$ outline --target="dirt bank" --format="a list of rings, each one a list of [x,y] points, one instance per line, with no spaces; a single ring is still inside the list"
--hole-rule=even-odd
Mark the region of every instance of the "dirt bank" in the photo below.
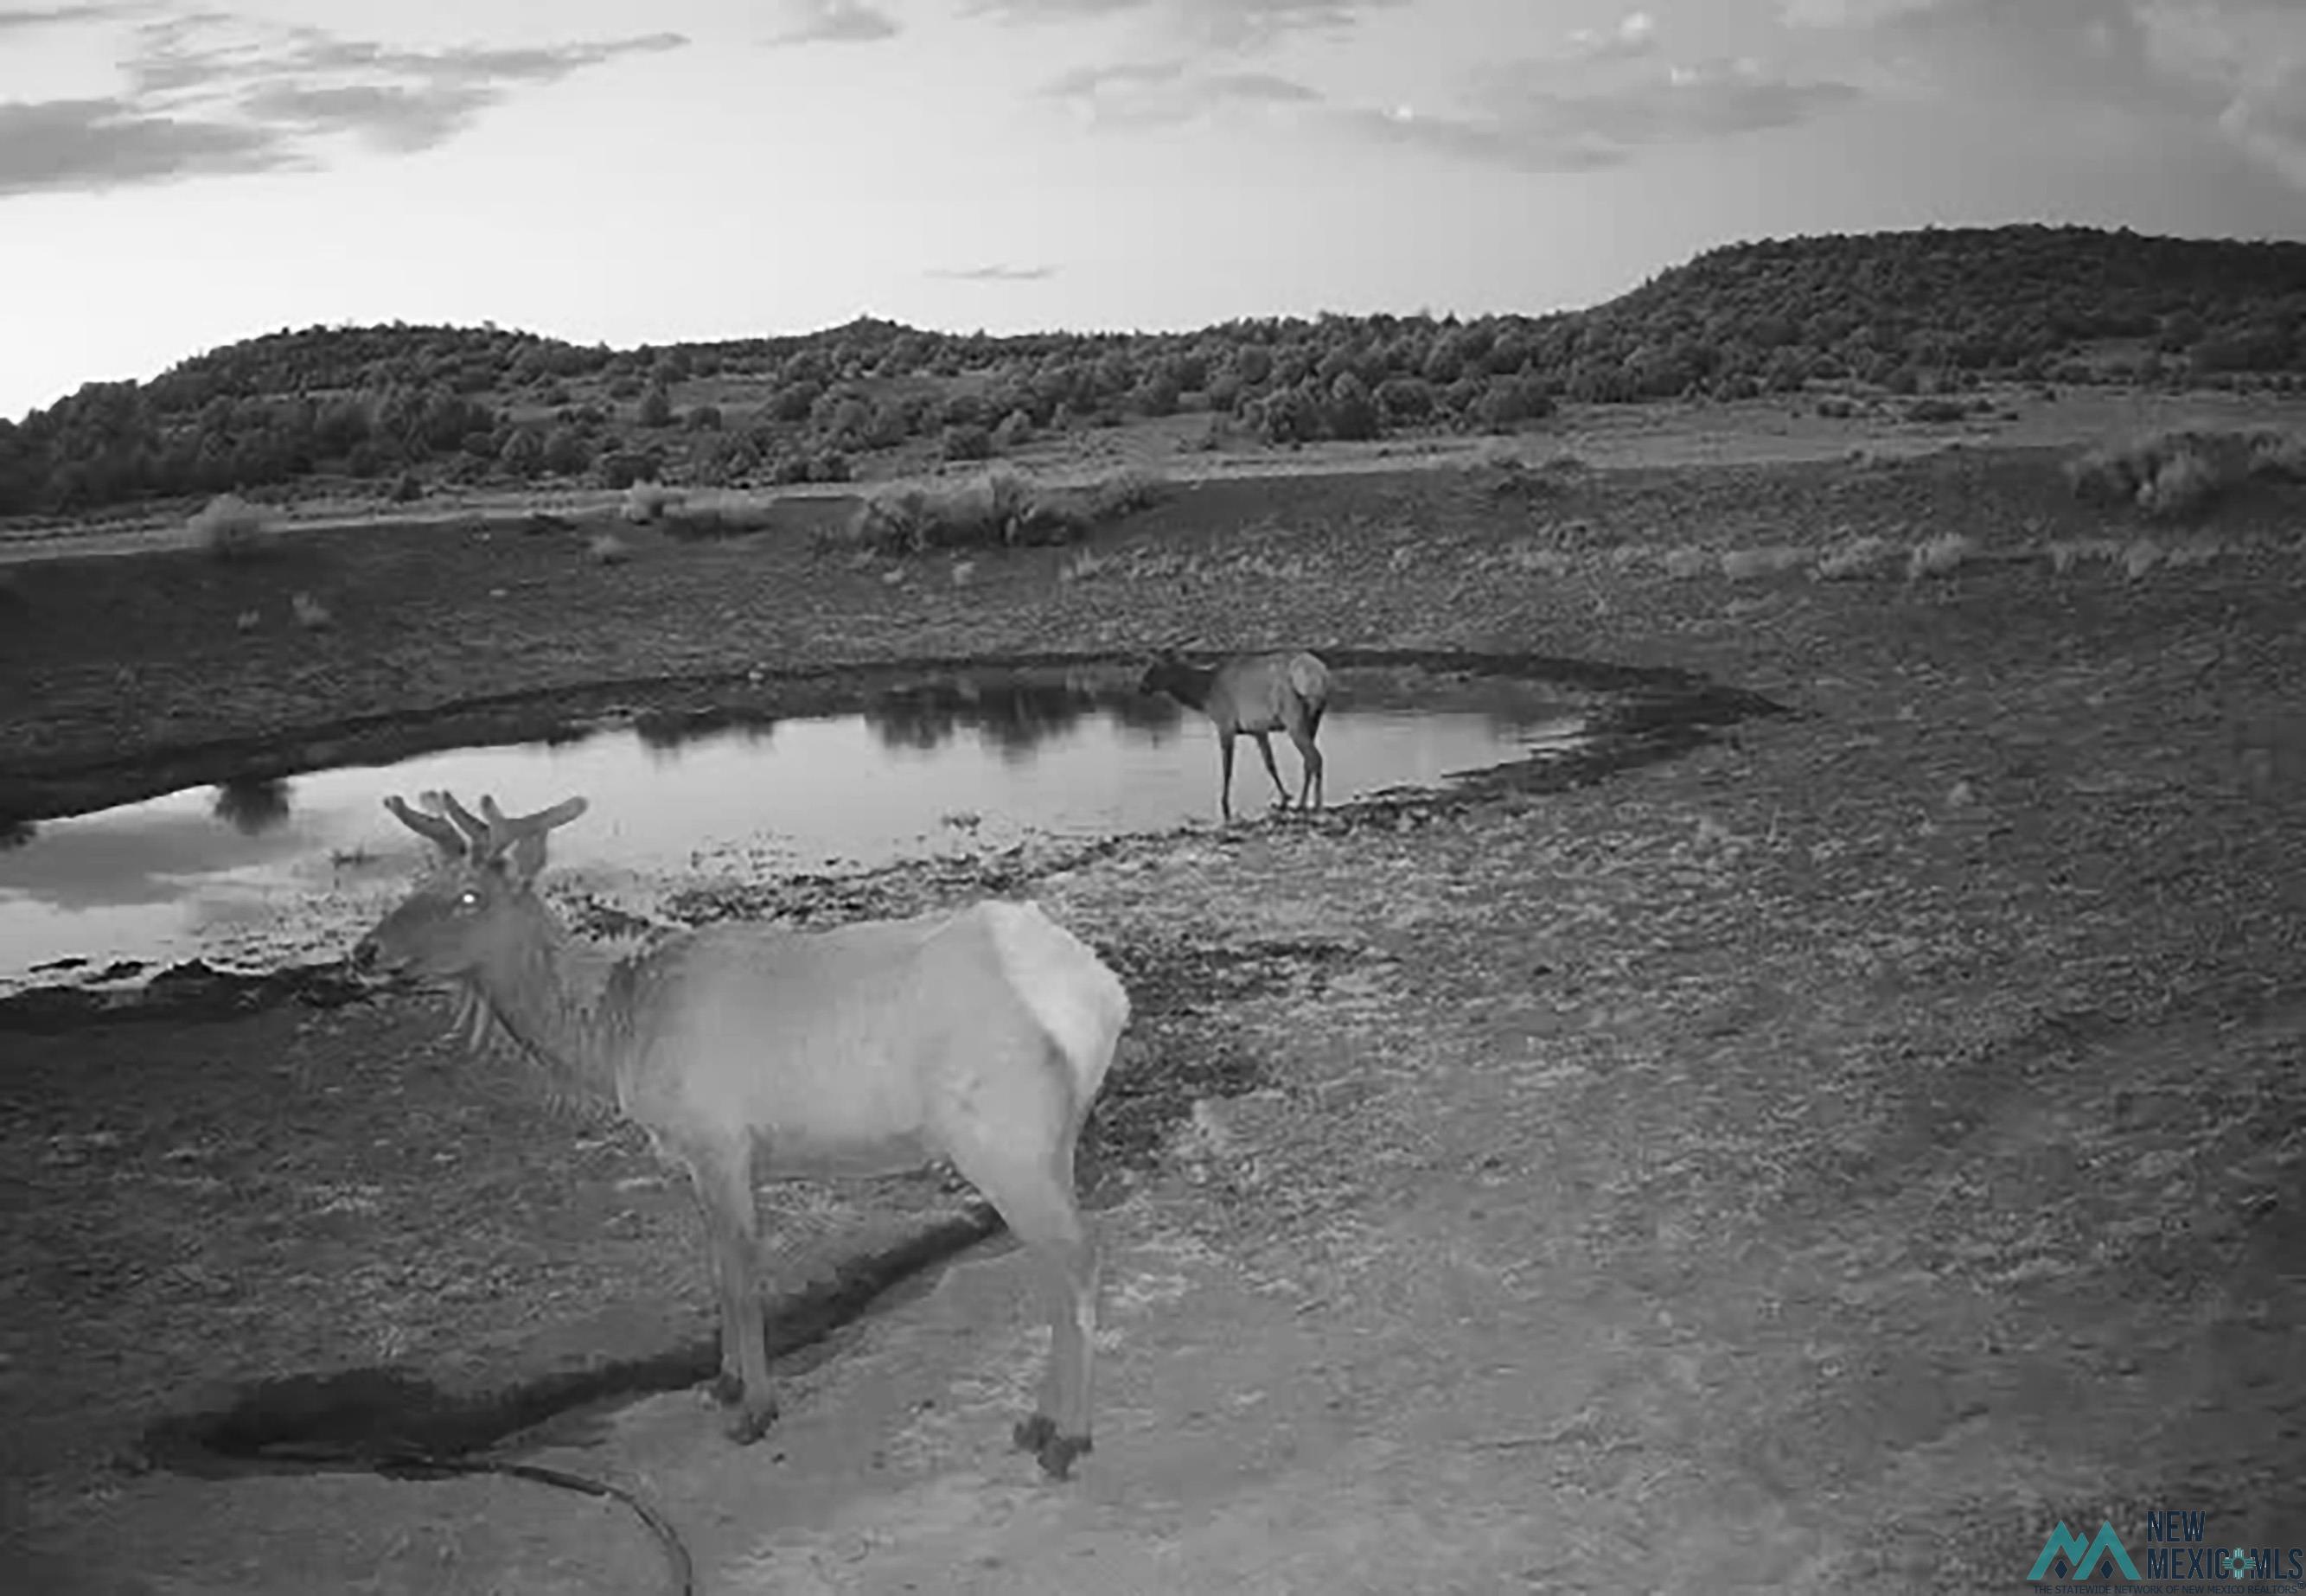
[[[770,1444],[738,1454],[679,1392],[564,1417],[525,1455],[643,1490],[679,1527],[708,1591],[2016,1589],[2054,1522],[2112,1519],[2139,1550],[2146,1506],[2199,1509],[2227,1544],[2306,1544],[2306,1405],[2301,935],[2306,917],[2295,501],[2238,507],[2200,563],[2145,569],[2037,558],[1830,583],[1668,556],[1962,532],[1987,553],[2114,532],[2072,505],[2040,457],[1956,457],[1916,464],[1594,474],[1532,486],[1474,474],[1210,485],[1100,541],[1094,568],[1057,551],[855,569],[790,537],[686,546],[638,538],[630,565],[590,566],[576,537],[320,535],[277,568],[156,559],[132,579],[47,565],[20,574],[2,676],[13,795],[125,758],[585,680],[930,654],[1115,650],[1192,629],[1212,643],[1516,649],[1699,670],[1804,710],[1598,784],[1328,829],[1268,825],[1113,847],[1031,883],[1147,994],[1120,1091],[1106,1210],[1108,1336],[1097,1452],[1055,1489],[1004,1446],[1036,1352],[1017,1259],[978,1255],[786,1362],[787,1417]],[[710,1324],[691,1222],[626,1133],[550,1119],[521,1080],[467,1067],[440,1043],[438,1011],[401,999],[211,1022],[9,1036],[0,1114],[13,1217],[1,1276],[11,1545],[21,1589],[652,1590],[659,1551],[617,1506],[504,1479],[405,1484],[356,1474],[200,1479],[136,1469],[146,1426],[268,1378],[380,1368],[475,1393],[695,1345]],[[786,1290],[956,1201],[928,1181],[867,1191],[772,1193]],[[324,588],[336,628],[235,630],[235,614]],[[969,891],[924,873],[916,901]]]

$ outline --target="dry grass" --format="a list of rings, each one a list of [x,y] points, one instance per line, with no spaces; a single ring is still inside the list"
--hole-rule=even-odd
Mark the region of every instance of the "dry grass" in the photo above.
[[[233,493],[219,493],[187,520],[187,529],[195,546],[214,559],[227,560],[252,558],[270,550],[278,537],[265,512]]]
[[[1961,533],[1947,532],[1912,542],[1840,527],[1823,545],[1789,542],[1723,550],[1694,544],[1602,543],[1557,533],[1582,529],[1584,523],[1568,523],[1506,544],[1482,560],[1489,569],[1563,577],[1583,571],[1618,576],[1653,572],[1682,583],[1717,578],[1734,584],[1753,584],[1798,574],[1817,584],[1941,578],[1982,565],[2021,565],[2042,559],[2061,576],[2096,562],[2135,579],[2160,568],[2177,569],[2207,565],[2254,541],[2198,532],[2177,537],[2088,537],[1995,547]],[[1413,542],[1393,548],[1387,564],[1396,576],[1422,569],[1427,551]],[[1079,562],[1080,576],[1104,569],[1116,562],[1093,559]]]
[[[2042,546],[2041,552],[2055,575],[2065,576],[2095,561],[2120,570],[2135,580],[2157,568],[2178,569],[2206,565],[2227,554],[2235,545],[2218,536],[2194,535],[2170,543],[2150,537],[2119,539],[2104,537],[2053,541]]]
[[[1498,563],[1507,568],[1520,572],[1552,576],[1567,576],[1574,568],[1574,561],[1570,554],[1561,550],[1547,546],[1534,540],[1524,539],[1506,546],[1498,555]],[[1395,550],[1391,560],[1393,568],[1397,571],[1405,569],[1415,563],[1413,544]]]
[[[1908,580],[1952,575],[1977,554],[1977,547],[1972,539],[1961,533],[1945,533],[1930,538],[1914,546],[1909,552],[1908,565]]]
[[[1065,560],[1059,568],[1059,580],[1066,584],[1092,579],[1116,563],[1112,557],[1102,555],[1093,549],[1084,549]]]
[[[1810,573],[1815,581],[1867,580],[1883,573],[1895,559],[1896,550],[1890,541],[1881,536],[1869,534],[1848,538],[1820,555]]]
[[[1149,582],[1185,585],[1221,579],[1256,556],[1240,555],[1231,564],[1172,550],[1140,548],[1113,554],[1101,554],[1093,549],[1083,549],[1062,564],[1057,576],[1062,583],[1075,583],[1104,576],[1128,583]]]

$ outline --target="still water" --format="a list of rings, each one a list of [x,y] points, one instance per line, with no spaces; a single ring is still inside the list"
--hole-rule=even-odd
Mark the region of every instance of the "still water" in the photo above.
[[[425,847],[380,807],[382,796],[446,787],[472,805],[485,792],[517,814],[582,793],[592,808],[554,836],[554,878],[643,913],[663,891],[692,881],[865,867],[924,856],[999,848],[1035,834],[1086,838],[1215,821],[1218,756],[1208,721],[1115,682],[957,676],[874,693],[855,713],[680,729],[605,727],[574,740],[455,749],[382,764],[192,789],[92,814],[38,823],[0,851],[0,990],[95,979],[117,961],[122,980],[192,957],[235,969],[328,958],[404,889]],[[1340,671],[1320,738],[1332,805],[1393,787],[1440,785],[1451,774],[1581,746],[1584,716],[1541,685],[1497,678],[1412,679],[1408,673]],[[1249,820],[1271,806],[1271,784],[1246,738],[1237,744],[1234,811]],[[1277,736],[1275,755],[1293,791],[1300,776],[1294,749]]]

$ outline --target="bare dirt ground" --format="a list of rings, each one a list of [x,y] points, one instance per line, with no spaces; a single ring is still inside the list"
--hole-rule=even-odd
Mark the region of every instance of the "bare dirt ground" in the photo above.
[[[1135,647],[1155,639],[1532,651],[1698,669],[1801,711],[1581,790],[1138,841],[1041,873],[1029,889],[1123,969],[1144,1017],[1115,1081],[1098,1448],[1059,1487],[1005,1447],[1039,1353],[1018,1258],[973,1253],[784,1362],[786,1417],[767,1443],[738,1452],[685,1391],[559,1418],[520,1455],[637,1489],[664,1508],[711,1592],[2019,1590],[2050,1525],[2192,1507],[2228,1545],[2306,1544],[2306,1031],[2301,498],[2254,497],[2125,566],[2145,529],[2074,504],[2046,452],[1966,450],[1927,457],[1530,474],[1473,470],[1209,482],[1073,550],[852,567],[790,530],[701,544],[636,534],[630,565],[588,565],[580,532],[316,533],[272,561],[42,561],[15,573],[0,642],[1,803],[35,813],[131,796],[364,714],[418,724],[482,692],[527,694],[882,658]],[[455,1058],[437,1008],[402,998],[222,1020],[0,1034],[7,1588],[116,1592],[648,1591],[662,1587],[659,1549],[619,1506],[517,1481],[284,1472],[206,1479],[150,1465],[146,1427],[268,1378],[377,1368],[463,1395],[703,1345],[710,1322],[693,1223],[628,1134],[550,1117],[524,1080]],[[768,1210],[793,1285],[955,1199],[920,1181],[876,1191],[777,1190]],[[1956,532],[1981,556],[1912,581],[1901,558],[1849,582],[1697,555]],[[952,874],[885,878],[887,908],[966,894]],[[338,623],[303,633],[282,613],[292,589],[322,591]],[[2050,544],[2105,536],[2117,558],[2052,559]]]

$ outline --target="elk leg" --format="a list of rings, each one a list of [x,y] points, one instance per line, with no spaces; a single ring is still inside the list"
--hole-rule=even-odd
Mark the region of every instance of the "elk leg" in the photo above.
[[[1221,775],[1220,798],[1222,817],[1229,824],[1233,817],[1230,804],[1230,790],[1233,778],[1234,757],[1234,736],[1230,732],[1220,734]]]
[[[1324,766],[1322,757],[1315,743],[1312,731],[1309,729],[1302,730],[1292,730],[1291,737],[1302,758],[1302,783],[1300,797],[1300,807],[1304,807],[1310,796],[1314,808],[1322,807],[1325,798],[1323,784]]]
[[[972,1136],[953,1149],[955,1163],[996,1208],[1009,1229],[1027,1250],[1051,1327],[1051,1342],[1034,1413],[1015,1426],[1012,1435],[1017,1448],[1033,1453],[1047,1478],[1064,1480],[1074,1458],[1091,1451],[1091,1385],[1097,1294],[1097,1239],[1074,1201],[1073,1142],[1079,1122],[1060,1129],[1055,1118],[1043,1122],[1041,1136],[1021,1129],[1028,1115],[1004,1119],[1000,1135]],[[1040,1151],[1028,1151],[1038,1139]]]
[[[1252,734],[1276,790],[1278,804],[1285,808],[1291,802],[1291,795],[1278,771],[1270,744],[1268,732],[1260,731]]]
[[[1069,1199],[1062,1201],[1053,1193],[1029,1205],[1026,1213],[1004,1216],[1029,1250],[1051,1327],[1050,1353],[1035,1413],[1014,1428],[1013,1439],[1020,1449],[1033,1452],[1047,1477],[1063,1481],[1074,1458],[1091,1451],[1091,1387],[1097,1316],[1097,1263],[1096,1241]]]
[[[704,1216],[721,1320],[721,1370],[713,1389],[719,1399],[739,1409],[728,1428],[731,1438],[742,1445],[756,1440],[775,1421],[777,1409],[767,1368],[764,1324],[757,1278],[757,1216],[749,1155],[720,1155],[691,1164],[692,1179]]]

